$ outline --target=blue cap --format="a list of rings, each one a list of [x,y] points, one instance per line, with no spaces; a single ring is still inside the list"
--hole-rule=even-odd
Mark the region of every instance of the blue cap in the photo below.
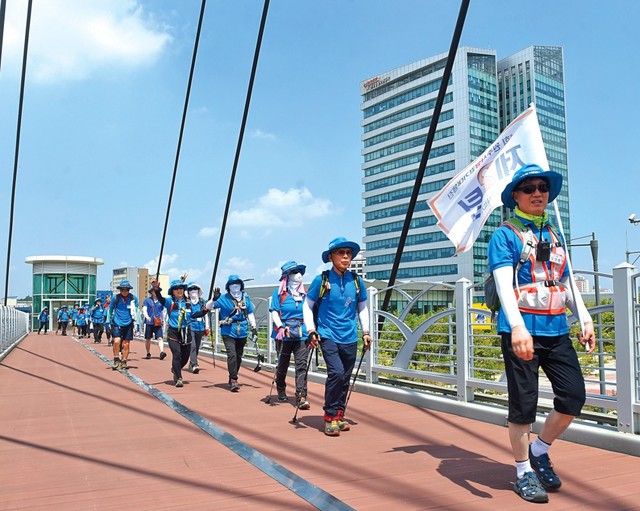
[[[322,253],[322,260],[325,264],[329,262],[329,255],[331,252],[340,248],[350,248],[352,251],[352,258],[356,256],[360,252],[360,247],[357,243],[350,241],[343,237],[339,237],[332,240],[329,244],[329,248]]]
[[[298,272],[304,275],[306,270],[306,266],[301,264],[297,264],[294,260],[288,261],[284,263],[281,267],[282,274],[279,280],[282,280],[292,273]]]
[[[123,279],[117,287],[117,289],[133,289],[133,287],[128,279]]]
[[[502,204],[513,210],[517,205],[512,194],[522,180],[533,178],[540,178],[546,180],[549,184],[549,198],[548,202],[551,203],[560,193],[562,186],[562,175],[554,171],[546,171],[537,165],[533,164],[527,164],[520,168],[513,174],[511,182],[506,186],[501,195]]]

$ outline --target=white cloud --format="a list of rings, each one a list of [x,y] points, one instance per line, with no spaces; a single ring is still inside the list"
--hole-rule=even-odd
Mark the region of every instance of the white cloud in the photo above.
[[[203,238],[212,237],[218,233],[219,229],[216,227],[202,227],[198,233],[198,236]]]
[[[257,139],[270,140],[275,142],[276,138],[275,134],[264,132],[260,129],[256,129],[251,133],[251,137]]]
[[[236,210],[231,212],[229,216],[229,225],[242,228],[258,228],[264,230],[265,228],[298,227],[304,224],[306,220],[319,218],[339,213],[340,209],[336,208],[328,199],[315,198],[306,187],[283,190],[273,188],[268,190],[266,194],[259,198],[256,205],[244,210]]]
[[[86,79],[99,69],[111,69],[119,67],[133,67],[153,63],[172,39],[166,26],[160,26],[147,15],[138,0],[57,0],[35,2],[32,11],[29,44],[28,76],[40,82],[51,82]],[[7,10],[5,49],[9,68],[13,70],[21,65],[26,14],[25,2],[9,3],[15,7]]]

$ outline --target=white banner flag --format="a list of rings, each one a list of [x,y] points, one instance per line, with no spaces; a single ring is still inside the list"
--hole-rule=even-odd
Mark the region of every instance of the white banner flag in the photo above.
[[[455,245],[457,253],[465,252],[471,248],[491,212],[502,204],[500,196],[514,172],[526,164],[536,164],[545,170],[549,169],[534,105],[532,105],[512,122],[500,135],[496,141],[473,162],[454,177],[428,204],[438,219],[438,225]]]

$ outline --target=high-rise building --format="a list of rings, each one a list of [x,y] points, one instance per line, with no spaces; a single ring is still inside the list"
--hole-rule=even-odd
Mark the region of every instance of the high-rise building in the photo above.
[[[363,122],[363,148],[364,220],[367,278],[385,280],[389,278],[429,127],[448,54],[441,54],[386,72],[361,83]],[[434,195],[457,173],[483,152],[499,135],[496,57],[495,50],[464,47],[458,50],[418,200],[397,277],[414,280],[435,279],[453,283],[462,277],[478,282],[486,268],[486,252],[490,233],[500,223],[500,213],[495,211],[473,249],[456,256],[454,247],[443,232],[436,226],[436,219],[425,201]]]
[[[569,240],[569,218],[562,48],[533,46],[497,62],[496,50],[464,47],[457,51],[441,114],[397,276],[399,279],[455,281],[463,277],[479,284],[487,267],[487,248],[491,233],[500,225],[504,213],[498,209],[492,213],[470,251],[456,255],[452,244],[436,224],[437,220],[425,202],[435,195],[452,177],[480,155],[509,123],[535,101],[550,168],[564,175],[565,181],[558,203],[566,235]],[[368,278],[385,280],[389,278],[429,128],[448,54],[441,54],[380,74],[361,83],[362,109],[364,244]]]
[[[563,50],[559,47],[533,45],[498,62],[498,93],[500,124],[501,131],[533,102],[535,104],[541,132],[550,168],[563,176],[563,188],[556,200],[566,238],[571,240],[570,229],[568,172]]]

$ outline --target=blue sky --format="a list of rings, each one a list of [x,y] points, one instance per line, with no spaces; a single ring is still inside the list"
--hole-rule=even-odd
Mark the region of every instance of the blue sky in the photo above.
[[[112,268],[130,265],[156,269],[199,10],[200,0],[34,0],[17,185],[9,295],[25,296],[31,289],[31,267],[23,261],[30,255],[82,255],[105,259],[99,271],[98,288],[108,288]],[[362,241],[361,178],[360,82],[390,69],[448,51],[459,8],[458,0],[327,0],[323,2],[272,0],[248,120],[216,282],[221,286],[231,271],[262,284],[277,282],[280,264],[291,258],[307,265],[311,274],[324,268],[319,255],[337,235]],[[632,153],[638,131],[635,121],[637,70],[630,61],[640,7],[638,1],[530,0],[524,1],[472,0],[460,45],[494,48],[500,59],[533,44],[563,46],[565,58],[572,236],[596,234],[600,247],[600,269],[608,272],[625,259],[625,237],[630,250],[640,250],[640,225],[632,226],[626,219],[632,211],[640,214],[639,179]],[[174,277],[186,271],[208,291],[263,2],[208,0],[161,271]],[[3,292],[26,1],[9,0],[0,73],[0,265],[0,287]],[[592,268],[590,250],[581,247],[574,249],[574,268]]]

